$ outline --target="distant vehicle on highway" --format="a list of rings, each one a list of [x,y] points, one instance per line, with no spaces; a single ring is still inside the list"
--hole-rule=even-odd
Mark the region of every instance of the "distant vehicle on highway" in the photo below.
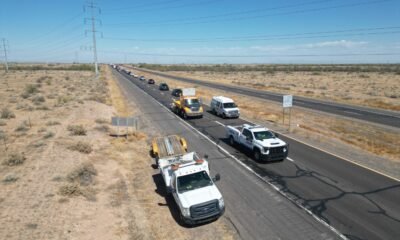
[[[144,76],[140,76],[139,80],[144,81],[146,80]]]
[[[180,97],[182,94],[182,89],[178,89],[180,88],[176,89],[173,89],[173,92],[172,90],[171,95],[175,96],[176,97]]]
[[[169,86],[165,83],[161,83],[159,86],[159,90],[164,91],[168,91],[169,90]]]
[[[259,161],[270,161],[283,160],[287,158],[288,154],[288,146],[285,142],[278,138],[278,136],[266,128],[258,125],[243,124],[239,126],[232,126],[228,125],[225,127],[226,133],[227,138],[229,139],[229,143],[232,145],[238,144],[243,146],[249,150],[252,151],[254,159],[258,162]]]
[[[153,79],[149,79],[148,82],[148,84],[155,84],[155,81]]]
[[[211,101],[211,102],[210,106],[213,113],[224,118],[230,117],[231,118],[238,118],[240,115],[239,109],[233,100],[229,98],[221,96],[214,96]]]

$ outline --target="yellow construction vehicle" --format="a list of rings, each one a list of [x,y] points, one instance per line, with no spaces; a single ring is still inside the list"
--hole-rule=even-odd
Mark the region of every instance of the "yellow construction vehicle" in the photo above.
[[[186,119],[190,117],[195,117],[202,118],[203,116],[203,107],[202,107],[200,99],[196,96],[195,89],[193,88],[185,88],[187,89],[182,89],[182,93],[179,99],[174,99],[171,105],[171,108],[173,112],[179,115],[183,118]]]

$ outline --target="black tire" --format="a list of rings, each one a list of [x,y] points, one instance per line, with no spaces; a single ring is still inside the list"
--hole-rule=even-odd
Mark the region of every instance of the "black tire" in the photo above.
[[[254,158],[258,163],[261,159],[261,154],[260,150],[256,149],[255,148],[253,152]]]
[[[229,138],[229,142],[231,146],[235,146],[235,142],[233,136],[230,136]]]
[[[222,115],[223,120],[224,119],[226,119],[226,116],[224,112]]]
[[[184,120],[188,119],[188,117],[186,113],[186,112],[183,111],[182,115],[183,119],[186,119]]]

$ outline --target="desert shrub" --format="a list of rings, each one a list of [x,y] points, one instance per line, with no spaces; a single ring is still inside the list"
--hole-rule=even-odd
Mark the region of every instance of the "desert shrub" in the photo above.
[[[30,95],[33,94],[34,94],[38,92],[38,89],[39,85],[35,84],[29,84],[27,85],[26,85],[25,89],[25,93]]]
[[[36,81],[37,83],[41,83],[45,81],[45,80],[49,78],[48,76],[41,76],[43,77],[39,77]]]
[[[32,98],[32,102],[36,105],[38,105],[45,102],[45,97],[41,95],[38,95]]]
[[[3,108],[1,112],[0,118],[1,117],[3,119],[8,119],[15,118],[15,114],[8,108]]]
[[[36,141],[30,144],[31,146],[35,148],[39,148],[46,145],[47,144],[43,141],[39,140],[40,141]]]
[[[68,149],[73,151],[77,151],[81,153],[88,154],[92,152],[92,146],[88,143],[82,142],[80,141],[76,143],[69,146]]]
[[[45,105],[44,105],[42,106],[40,106],[36,107],[36,111],[37,110],[47,111],[51,109],[47,106]]]
[[[7,140],[7,134],[2,130],[0,130],[0,140]]]
[[[81,195],[81,191],[79,185],[75,183],[69,183],[65,185],[60,187],[59,190],[59,194],[65,196],[77,196]]]
[[[45,139],[46,139],[50,138],[54,136],[54,133],[52,132],[48,132],[42,137]]]
[[[9,103],[17,103],[18,101],[16,97],[12,97],[9,99]]]
[[[86,135],[87,132],[85,128],[81,125],[69,125],[67,128],[68,131],[70,131],[71,135],[80,136]]]
[[[57,121],[49,121],[45,124],[48,126],[60,125],[61,123]]]
[[[108,132],[110,131],[110,127],[107,125],[101,124],[103,125],[96,126],[95,129],[101,132]]]
[[[55,105],[60,106],[61,106],[65,104],[70,101],[70,98],[66,96],[59,96],[57,99],[57,104]]]
[[[94,176],[97,175],[97,171],[91,163],[85,163],[83,164],[82,164],[76,168],[67,175],[67,179],[71,182],[77,182],[81,185],[86,186],[92,183],[93,181]]]
[[[2,120],[1,120],[0,121],[0,126],[4,126],[8,124],[4,121]]]
[[[29,130],[29,123],[27,121],[23,121],[15,130],[15,131],[20,132],[24,132]]]
[[[26,159],[25,155],[22,153],[23,154],[15,153],[11,153],[8,157],[3,163],[4,165],[13,166],[20,165],[24,163]]]
[[[15,174],[11,173],[4,177],[2,181],[5,183],[12,183],[18,180],[18,178]]]
[[[29,98],[30,96],[30,94],[25,92],[21,94],[21,97],[25,99]]]
[[[108,124],[111,122],[107,119],[102,118],[100,119],[101,118],[95,120],[95,122],[99,124]]]

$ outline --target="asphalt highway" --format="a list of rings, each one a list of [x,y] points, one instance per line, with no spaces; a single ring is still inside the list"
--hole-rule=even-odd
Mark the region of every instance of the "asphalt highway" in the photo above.
[[[222,174],[221,190],[228,203],[227,215],[240,232],[242,238],[261,239],[322,239],[339,238],[331,230],[317,221],[322,221],[349,239],[397,239],[400,234],[400,182],[348,162],[299,142],[280,136],[285,141],[290,144],[289,159],[282,162],[268,163],[257,163],[241,148],[228,145],[225,138],[225,125],[239,125],[247,122],[241,119],[221,119],[208,112],[208,107],[204,106],[206,111],[202,119],[191,119],[186,121],[191,127],[185,126],[179,118],[162,106],[169,107],[172,97],[169,92],[160,92],[157,85],[151,85],[123,73],[114,72],[119,78],[120,83],[127,95],[136,96],[135,100],[151,117],[153,123],[166,133],[184,135],[191,146],[201,153],[207,153],[210,157],[212,169]],[[194,132],[190,127],[194,128],[219,145],[226,153],[217,148],[198,133]]]
[[[295,96],[293,98],[293,105],[296,106],[338,115],[370,122],[393,127],[400,128],[400,112],[394,112],[356,106],[347,105],[338,103],[318,100],[303,97]],[[240,87],[198,80],[189,78],[173,76],[169,74],[146,70],[147,69],[140,69],[140,71],[147,72],[160,76],[166,77],[184,82],[191,83],[221,90],[228,91],[240,94],[259,98],[278,102],[282,102],[283,95],[275,93],[259,90]]]

